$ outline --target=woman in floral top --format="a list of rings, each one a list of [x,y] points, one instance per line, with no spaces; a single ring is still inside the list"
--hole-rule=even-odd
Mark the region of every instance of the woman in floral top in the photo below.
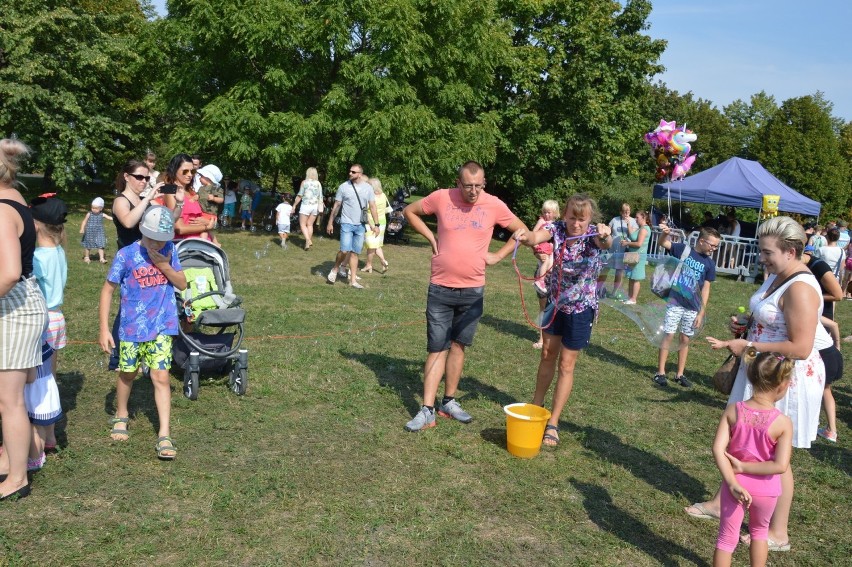
[[[553,398],[552,414],[545,431],[543,444],[555,447],[559,442],[558,422],[563,408],[567,402],[572,389],[574,369],[579,352],[589,344],[592,324],[596,317],[598,306],[596,291],[597,278],[602,267],[601,250],[609,249],[611,243],[609,226],[601,223],[591,227],[592,219],[598,220],[599,215],[596,202],[587,195],[573,195],[566,203],[564,220],[548,223],[539,231],[518,234],[516,238],[529,247],[553,239],[554,263],[548,282],[549,301],[542,315],[543,328],[543,342],[533,403],[542,406],[558,365],[558,376]]]

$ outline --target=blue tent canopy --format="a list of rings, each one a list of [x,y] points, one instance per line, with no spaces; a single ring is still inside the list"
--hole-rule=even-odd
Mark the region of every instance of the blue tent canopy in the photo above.
[[[818,217],[821,209],[821,204],[804,196],[780,181],[755,161],[734,157],[709,169],[683,179],[653,186],[653,197],[698,203],[735,207],[742,207],[760,209],[764,195],[780,195],[779,211]]]

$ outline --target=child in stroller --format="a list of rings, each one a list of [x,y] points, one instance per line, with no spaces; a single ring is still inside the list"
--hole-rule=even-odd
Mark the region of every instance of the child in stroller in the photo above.
[[[405,199],[407,192],[401,187],[396,193],[392,204],[385,235],[386,238],[391,239],[396,243],[403,242],[407,244],[409,240],[404,234],[404,230],[408,223],[403,213],[405,206]]]
[[[173,358],[176,365],[184,370],[183,395],[192,400],[197,399],[201,371],[229,374],[229,387],[237,395],[245,394],[248,383],[248,349],[241,348],[244,332],[245,310],[239,307],[242,299],[233,293],[227,257],[223,250],[208,241],[197,239],[187,239],[176,243],[176,251],[187,281],[187,287],[183,292],[177,293],[180,320],[179,333],[173,344]]]

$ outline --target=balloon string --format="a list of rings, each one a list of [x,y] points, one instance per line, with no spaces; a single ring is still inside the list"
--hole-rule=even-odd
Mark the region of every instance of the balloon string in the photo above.
[[[532,321],[529,315],[525,300],[522,281],[528,281],[538,279],[526,277],[521,274],[517,264],[516,257],[520,242],[516,239],[512,257],[512,263],[517,276],[522,309],[526,321],[533,327],[539,330],[542,330],[550,326],[555,319],[558,307],[558,305],[554,306],[550,319],[547,323],[540,326],[536,323]],[[561,276],[563,272],[564,254],[568,241],[588,238],[597,236],[597,233],[590,233],[578,236],[565,238],[558,253],[559,263],[559,268],[558,272]],[[558,277],[556,284],[556,294],[557,302],[561,292],[562,277]],[[552,271],[556,266],[556,260],[551,267],[542,277],[542,278]]]

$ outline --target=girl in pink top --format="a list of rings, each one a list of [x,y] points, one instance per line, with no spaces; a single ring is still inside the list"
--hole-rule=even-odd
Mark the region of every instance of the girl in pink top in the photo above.
[[[732,554],[736,547],[745,510],[749,510],[750,562],[752,567],[766,565],[768,550],[768,526],[781,490],[780,474],[785,472],[789,466],[792,449],[793,424],[791,420],[775,408],[775,403],[784,397],[795,369],[795,361],[775,353],[758,353],[752,346],[744,352],[743,361],[747,366],[747,376],[753,387],[753,395],[750,399],[728,406],[721,419],[713,445],[713,454],[727,487],[721,491],[721,520],[714,558],[714,567],[731,565]]]

